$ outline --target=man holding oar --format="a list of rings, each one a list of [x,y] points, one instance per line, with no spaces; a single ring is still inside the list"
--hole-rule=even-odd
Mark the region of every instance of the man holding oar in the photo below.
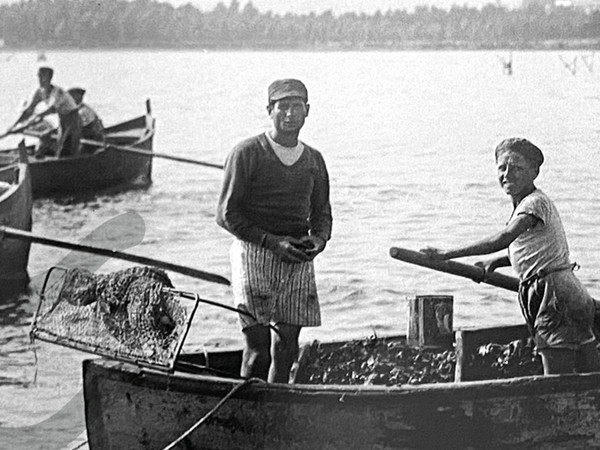
[[[514,210],[505,228],[496,234],[476,243],[445,251],[433,248],[428,248],[421,250],[434,259],[444,260],[467,256],[489,254],[508,248],[508,255],[480,263],[487,273],[499,267],[511,265],[520,277],[519,301],[524,316],[532,334],[538,351],[541,355],[545,374],[553,374],[596,371],[600,370],[600,359],[593,330],[594,302],[573,272],[576,265],[570,262],[566,235],[556,207],[549,197],[533,185],[544,159],[541,150],[526,139],[512,138],[500,142],[495,151],[498,179],[503,190],[511,197]]]
[[[52,80],[54,72],[50,67],[40,67],[38,71],[39,87],[35,92],[31,100],[15,123],[6,133],[10,133],[14,129],[16,125],[26,120],[23,124],[25,126],[36,123],[45,116],[52,113],[57,113],[59,117],[59,127],[56,145],[56,152],[57,156],[77,155],[79,152],[81,133],[81,123],[76,103],[70,95],[61,88],[52,84]],[[46,108],[42,111],[38,113],[34,113],[36,106],[42,102],[46,102]]]
[[[321,323],[314,271],[313,260],[324,248],[331,235],[332,219],[329,197],[329,179],[327,169],[321,153],[297,139],[309,112],[307,89],[301,81],[293,79],[275,80],[268,88],[268,112],[273,125],[271,130],[241,142],[231,152],[226,160],[224,179],[217,212],[217,223],[236,237],[231,249],[232,281],[234,297],[239,309],[249,311],[256,320],[240,314],[245,343],[241,372],[242,377],[258,377],[273,382],[288,382],[291,365],[297,356],[299,334],[302,326],[317,326]],[[277,329],[271,336],[270,323]]]

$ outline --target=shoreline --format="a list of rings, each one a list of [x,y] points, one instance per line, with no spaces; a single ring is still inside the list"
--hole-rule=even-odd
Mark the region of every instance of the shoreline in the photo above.
[[[212,43],[188,45],[154,44],[131,44],[100,46],[59,45],[45,45],[41,46],[31,45],[15,46],[5,45],[0,48],[0,52],[51,51],[144,51],[151,50],[172,51],[176,50],[195,51],[217,51],[222,52],[255,51],[260,52],[265,51],[324,52],[363,52],[386,51],[392,52],[400,51],[537,51],[576,50],[587,50],[591,51],[600,50],[600,38],[596,39],[564,40],[555,40],[514,44],[509,43],[503,44],[474,43],[470,42],[444,42],[440,43],[417,41],[413,41],[387,45],[355,45],[340,43],[331,43],[326,45],[304,46],[281,46],[259,45],[254,46],[234,45],[217,45]]]

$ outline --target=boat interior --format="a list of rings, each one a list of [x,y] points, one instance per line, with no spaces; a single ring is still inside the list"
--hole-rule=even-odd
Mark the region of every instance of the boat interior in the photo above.
[[[423,350],[430,354],[450,352],[455,364],[452,378],[448,381],[458,382],[504,378],[510,378],[508,372],[499,372],[484,361],[477,363],[474,357],[479,352],[481,347],[486,345],[507,346],[516,342],[525,342],[529,337],[529,333],[525,325],[508,326],[485,328],[460,329],[454,332],[454,340],[446,346],[436,347],[429,347]],[[175,371],[191,373],[209,374],[235,378],[239,378],[242,356],[241,349],[215,352],[197,351],[190,351],[179,354],[175,362]],[[290,378],[290,382],[299,384],[310,383],[312,369],[323,364],[323,356],[331,355],[337,352],[341,355],[346,352],[349,346],[362,346],[369,345],[369,338],[363,340],[322,343],[315,341],[301,345],[297,360],[293,364]],[[399,349],[412,347],[407,344],[406,336],[390,336],[380,338],[386,347],[395,346]],[[537,371],[542,371],[540,365]],[[533,364],[533,371],[537,369]]]

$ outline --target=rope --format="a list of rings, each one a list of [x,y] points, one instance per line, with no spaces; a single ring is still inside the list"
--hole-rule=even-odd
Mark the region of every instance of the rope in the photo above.
[[[74,447],[70,450],[77,450],[82,448],[89,443],[87,442],[89,441],[85,440],[75,447]]]
[[[242,383],[236,386],[222,399],[210,411],[187,430],[174,441],[164,448],[163,450],[171,450],[173,449],[186,438],[209,418],[229,400],[237,391],[246,386],[254,382],[258,381],[262,382],[264,381],[256,378],[251,378],[246,380]]]

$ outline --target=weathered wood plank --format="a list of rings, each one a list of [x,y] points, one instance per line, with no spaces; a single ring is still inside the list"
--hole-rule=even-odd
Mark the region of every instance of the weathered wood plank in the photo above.
[[[376,448],[380,449],[543,448],[584,448],[600,448],[600,374],[525,377],[513,379],[386,388],[371,386],[316,386],[257,383],[242,388],[197,430],[189,436],[189,448],[235,449],[304,449],[308,448],[353,449]],[[145,370],[131,370],[133,366],[101,360],[84,363],[84,381],[86,400],[86,413],[90,450],[164,448],[204,415],[241,381],[209,376],[182,374],[166,375]]]
[[[530,335],[526,325],[519,325],[499,327],[494,327],[482,329],[463,329],[455,331],[455,344],[456,358],[455,381],[466,381],[479,380],[483,378],[483,374],[469,367],[469,355],[473,354],[479,346],[490,343],[494,343],[504,345],[515,340],[528,338]]]
[[[407,344],[411,346],[420,347],[434,346],[435,347],[451,347],[453,339],[453,296],[431,295],[427,296],[419,296],[409,299],[409,312],[407,336]]]

